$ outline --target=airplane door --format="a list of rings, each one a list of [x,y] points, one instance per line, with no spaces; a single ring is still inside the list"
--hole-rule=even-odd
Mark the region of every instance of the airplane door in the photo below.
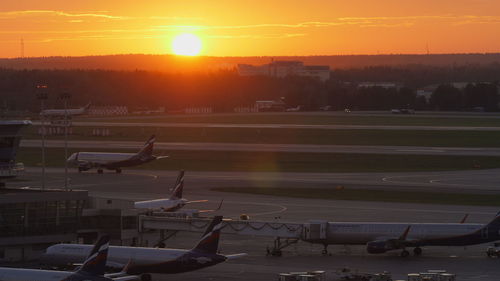
[[[481,231],[481,238],[484,239],[488,239],[488,234],[489,230],[488,232],[488,227],[484,227]]]

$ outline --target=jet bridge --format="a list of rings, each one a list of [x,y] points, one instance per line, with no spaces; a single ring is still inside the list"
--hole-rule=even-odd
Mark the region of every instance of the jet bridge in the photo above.
[[[327,238],[327,221],[311,221],[305,224],[301,223],[277,222],[246,220],[240,220],[224,219],[221,232],[227,234],[256,236],[271,237],[275,238],[273,249],[267,249],[268,254],[280,256],[282,249],[301,240],[318,242]],[[179,231],[204,232],[210,221],[208,218],[179,218],[163,216],[155,216],[141,215],[139,218],[139,232],[158,231],[173,231],[172,235]],[[171,236],[163,237],[159,243],[159,245]]]

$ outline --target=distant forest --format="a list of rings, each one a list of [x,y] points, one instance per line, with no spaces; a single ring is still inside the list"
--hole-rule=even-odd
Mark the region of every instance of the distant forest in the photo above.
[[[488,111],[498,111],[498,81],[500,77],[500,63],[442,66],[417,65],[395,66],[376,66],[347,69],[333,69],[330,81],[321,82],[312,78],[302,77],[275,78],[262,76],[242,77],[233,69],[219,70],[208,72],[173,73],[137,70],[131,71],[73,69],[73,70],[26,70],[0,68],[0,86],[1,106],[14,110],[29,110],[37,113],[39,109],[36,85],[41,84],[48,85],[49,98],[46,107],[61,108],[63,103],[57,97],[64,92],[71,93],[71,107],[84,105],[90,101],[95,105],[126,105],[132,110],[143,108],[156,108],[163,106],[168,110],[179,110],[189,107],[212,107],[215,112],[231,112],[234,107],[253,106],[256,100],[274,100],[283,99],[289,107],[301,106],[304,110],[316,110],[326,104],[337,110],[347,108],[363,110],[386,110],[394,108],[406,108],[438,110],[470,110],[480,107]],[[397,88],[384,88],[380,87],[360,88],[357,83],[366,82],[393,82],[399,84]],[[433,93],[429,100],[416,95],[416,90],[432,85]],[[470,83],[463,89],[457,89],[452,86],[453,81]]]
[[[186,57],[170,55],[144,55],[140,54],[70,57],[50,57],[26,58],[0,59],[0,67],[18,69],[94,69],[117,70],[142,70],[180,73],[196,71],[200,72],[215,71],[223,69],[233,69],[238,64],[249,64],[260,65],[269,63],[273,60],[293,60],[302,61],[307,65],[327,65],[334,69],[344,69],[361,68],[375,66],[395,66],[420,65],[446,67],[470,65],[487,65],[493,63],[500,63],[500,53],[490,53],[486,54],[440,54],[418,55],[345,55],[323,56],[302,56],[286,57],[282,56],[266,57],[209,57],[205,56],[195,57]]]

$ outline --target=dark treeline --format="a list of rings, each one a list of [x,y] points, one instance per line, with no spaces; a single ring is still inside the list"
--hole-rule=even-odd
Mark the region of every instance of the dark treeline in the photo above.
[[[500,72],[500,64],[491,64],[484,66],[475,65],[455,67],[414,66],[400,67],[371,67],[359,69],[334,70],[329,81],[321,82],[312,78],[300,77],[275,78],[271,77],[242,77],[232,70],[198,73],[177,74],[149,71],[72,70],[24,70],[0,69],[0,93],[2,104],[12,110],[29,110],[37,113],[39,106],[36,84],[48,84],[49,97],[46,107],[61,108],[63,103],[57,98],[62,92],[68,92],[72,95],[71,102],[72,107],[83,105],[90,101],[95,105],[125,105],[133,110],[139,108],[155,108],[163,106],[168,110],[177,110],[189,107],[213,107],[216,112],[227,112],[238,106],[253,106],[256,100],[277,100],[283,98],[290,108],[298,105],[307,110],[315,110],[322,106],[331,105],[333,109],[385,110],[395,108],[405,108],[441,110],[470,110],[476,107],[481,107],[489,111],[498,111],[497,90],[497,77]],[[362,81],[379,82],[394,82],[401,86],[393,88],[373,87],[359,88],[357,83]],[[417,97],[416,90],[428,85],[437,85],[429,102],[423,97]],[[471,83],[464,89],[454,88],[450,82],[464,82]]]
[[[414,88],[419,88],[434,84],[443,84],[457,82],[493,82],[500,79],[500,63],[491,63],[484,65],[472,64],[468,65],[452,66],[445,67],[441,66],[415,65],[409,65],[398,67],[382,66],[351,69],[338,69],[332,73],[332,79],[338,81],[361,82],[365,81],[380,82],[397,82],[401,83],[407,87]]]
[[[469,54],[396,54],[374,55],[336,55],[314,56],[281,56],[241,57],[212,57],[206,56],[188,57],[169,55],[128,54],[116,55],[69,57],[39,57],[17,58],[0,58],[0,68],[26,69],[91,69],[124,70],[132,71],[137,69],[141,70],[169,72],[173,73],[198,71],[203,72],[221,69],[229,69],[234,67],[238,64],[248,64],[259,65],[266,64],[274,60],[290,60],[301,61],[308,65],[327,65],[334,69],[349,69],[373,66],[387,66],[396,67],[408,65],[419,65],[449,67],[450,66],[485,65],[495,62],[500,63],[500,53],[473,53]]]

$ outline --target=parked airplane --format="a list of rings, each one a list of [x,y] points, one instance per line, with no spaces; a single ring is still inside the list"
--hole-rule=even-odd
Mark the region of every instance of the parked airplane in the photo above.
[[[89,170],[93,168],[97,168],[98,173],[103,173],[103,169],[115,170],[117,174],[122,172],[121,168],[124,167],[135,166],[159,159],[166,158],[169,156],[156,156],[152,155],[154,142],[155,142],[155,135],[152,135],[138,153],[119,153],[97,152],[81,152],[73,153],[67,160],[68,163],[78,167],[78,171],[80,172]]]
[[[142,201],[138,201],[134,203],[134,208],[141,209],[160,209],[167,212],[172,212],[180,209],[186,205],[186,204],[193,203],[207,202],[209,200],[204,200],[190,201],[184,198],[183,199],[184,175],[184,171],[180,171],[175,184],[172,194],[169,198],[158,199]],[[218,208],[214,210],[198,210],[198,212],[211,212],[219,210],[222,204],[222,200]]]
[[[41,111],[40,114],[42,116],[52,118],[62,118],[66,116],[68,117],[86,114],[88,111],[91,105],[90,101],[86,106],[80,108],[74,109],[49,109]]]
[[[422,251],[421,247],[428,246],[466,246],[486,243],[500,240],[500,214],[499,212],[489,224],[443,223],[375,223],[329,222],[324,226],[325,235],[326,239],[309,239],[306,237],[305,241],[322,244],[325,246],[323,253],[327,254],[327,246],[331,244],[350,245],[366,245],[367,252],[373,254],[379,254],[394,250],[402,250],[401,256],[405,257],[410,254],[405,248],[413,248],[414,255],[421,255]]]
[[[215,265],[229,259],[238,258],[247,254],[223,255],[217,253],[220,233],[222,226],[222,216],[216,216],[211,222],[197,245],[190,250],[135,247],[110,246],[107,266],[122,269],[123,273],[110,274],[109,277],[120,277],[125,274],[140,275],[143,281],[150,280],[150,273],[171,274],[191,271]],[[68,263],[77,263],[81,261],[90,250],[90,245],[66,244],[59,244],[48,247],[42,260],[47,263],[53,265],[63,265]]]
[[[77,281],[121,281],[140,280],[138,276],[124,276],[117,278],[113,278],[105,277],[105,269],[108,252],[109,242],[109,236],[102,236],[93,247],[82,266],[74,272],[70,272],[49,270],[29,269],[7,268],[0,268],[0,281],[7,281]]]

